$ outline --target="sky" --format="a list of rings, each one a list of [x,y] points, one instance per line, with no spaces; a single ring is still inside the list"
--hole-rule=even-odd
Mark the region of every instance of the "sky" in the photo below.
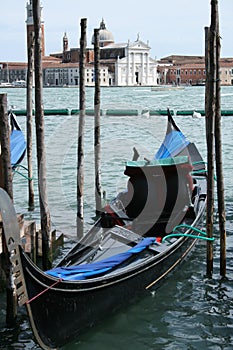
[[[210,15],[211,9],[210,0],[144,0],[140,2],[133,0],[120,0],[116,1],[102,0],[83,1],[77,0],[41,0],[43,18],[45,29],[45,47],[46,55],[62,51],[62,39],[65,31],[68,35],[69,48],[79,47],[80,33],[80,18],[87,18],[87,46],[92,48],[91,39],[95,28],[98,28],[103,17],[107,28],[114,36],[115,43],[125,43],[129,40],[134,42],[138,36],[143,42],[148,43],[151,48],[151,57],[159,59],[173,54],[178,55],[204,55],[205,40],[204,35],[204,28],[210,25]],[[0,62],[26,62],[26,8],[27,0],[8,0],[1,2],[0,11],[1,15],[0,26]],[[233,23],[232,19],[233,9],[233,0],[219,0],[219,10],[221,45],[221,57],[233,57]]]

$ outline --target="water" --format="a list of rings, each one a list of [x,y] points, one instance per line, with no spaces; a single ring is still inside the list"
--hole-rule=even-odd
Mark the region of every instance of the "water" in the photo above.
[[[227,350],[233,349],[233,305],[232,301],[233,293],[232,283],[233,259],[233,190],[231,182],[231,176],[233,169],[233,148],[232,141],[233,117],[223,117],[222,122],[223,146],[223,157],[227,222],[227,279],[221,279],[219,272],[219,253],[218,224],[215,222],[214,265],[213,279],[206,279],[206,243],[199,242],[185,263],[166,280],[161,288],[127,309],[112,317],[103,324],[84,334],[75,342],[67,346],[62,350],[116,350],[153,350],[198,350],[202,349]],[[140,154],[150,159],[162,140],[166,126],[166,118],[155,116],[146,119],[140,112],[144,109],[164,109],[168,107],[175,110],[204,109],[204,87],[187,88],[181,91],[152,92],[149,88],[105,88],[101,90],[101,109],[139,109],[139,117],[116,117],[102,116],[101,121],[102,153],[102,185],[109,199],[117,192],[125,188],[126,179],[123,173],[124,162],[132,157],[132,149],[135,145]],[[76,116],[45,116],[46,128],[47,168],[49,196],[48,200],[54,228],[66,234],[67,240],[66,247],[70,246],[70,242],[75,239],[76,193],[76,147],[78,122]],[[35,344],[24,310],[20,309],[17,328],[13,330],[5,328],[5,295],[0,293],[0,349],[41,349]],[[94,160],[93,155],[93,117],[86,117],[85,133],[85,231],[90,227],[94,213],[93,200],[94,196],[93,179]],[[44,92],[44,108],[78,108],[78,89],[46,88]],[[178,117],[174,118],[189,140],[194,140],[206,160],[205,127],[204,119],[195,119],[190,116]],[[26,218],[39,219],[37,190],[36,195],[37,209],[32,213],[27,212],[27,182],[16,173],[14,179],[14,189],[15,205],[18,212],[24,212]],[[8,103],[14,105],[19,109],[25,109],[25,89],[8,89]],[[233,87],[222,87],[222,109],[232,109]],[[90,88],[87,91],[87,108],[93,108],[93,99],[94,89]],[[25,131],[25,117],[18,117],[18,121]],[[34,160],[34,175],[36,179],[36,160]]]

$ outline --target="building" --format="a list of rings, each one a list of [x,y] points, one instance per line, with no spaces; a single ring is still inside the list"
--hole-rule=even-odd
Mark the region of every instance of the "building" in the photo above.
[[[8,83],[12,83],[19,80],[24,80],[26,79],[27,71],[27,65],[26,63],[4,62],[0,62],[0,82]]]
[[[27,2],[27,7],[26,5],[27,13],[26,25],[27,33],[27,47],[30,47],[32,41],[32,37],[34,30],[33,15],[32,0],[29,0],[29,2]],[[45,41],[44,26],[44,22],[45,21],[41,20],[41,53],[43,58],[45,55]],[[42,7],[40,7],[40,10],[42,14]]]
[[[221,84],[224,85],[233,85],[233,59],[227,59],[225,58],[220,60],[220,74]]]
[[[177,56],[173,55],[163,58],[158,61],[159,83],[160,84],[189,85],[204,85],[206,80],[206,75],[205,60],[204,56]],[[233,85],[233,58],[220,58],[220,72],[221,84],[226,86]]]
[[[43,78],[44,86],[79,86],[79,63],[65,63],[59,62],[52,64],[43,64]],[[95,84],[94,66],[91,64],[85,64],[85,86],[94,86]],[[100,70],[100,86],[109,86],[108,79],[108,68],[101,65]]]
[[[100,59],[101,63],[107,66],[109,70],[109,86],[152,86],[157,85],[158,80],[157,69],[157,64],[156,60],[150,57],[150,48],[148,44],[141,41],[138,34],[136,41],[132,42],[128,41],[127,43],[115,43],[112,33],[106,29],[106,26],[103,19],[101,20],[99,31],[100,53]],[[92,43],[94,43],[94,37],[92,37]]]
[[[101,67],[100,69],[101,73],[100,74],[102,77],[100,85],[118,86],[150,86],[157,85],[158,78],[157,71],[157,64],[156,60],[150,57],[150,48],[148,44],[141,41],[138,34],[136,41],[119,44],[114,42],[113,34],[107,29],[104,21],[102,18],[99,29],[100,62]],[[69,49],[68,38],[66,32],[63,37],[63,52],[54,53],[50,56],[61,59],[63,63],[79,63],[79,56],[80,48],[75,48]],[[86,48],[86,65],[94,64],[94,52],[93,48]],[[92,40],[92,44],[94,44],[94,34]],[[107,70],[108,68],[108,78],[107,75]]]
[[[190,56],[172,55],[161,59],[157,61],[150,56],[150,47],[148,42],[143,42],[138,35],[136,40],[132,42],[128,40],[126,43],[115,43],[113,34],[107,29],[103,18],[99,28],[100,60],[100,86],[154,86],[158,84],[193,85],[200,85],[205,84],[206,77],[205,66],[205,61],[203,56]],[[73,48],[69,49],[69,42],[67,33],[64,33],[62,40],[62,51],[45,56],[45,36],[44,23],[42,20],[41,25],[41,41],[43,68],[43,80],[44,86],[64,86],[68,85],[75,86],[79,85],[79,60],[80,48]],[[27,74],[27,64],[20,62],[16,63],[12,62],[0,62],[0,83],[11,83],[21,80],[26,80]],[[94,48],[86,48],[85,77],[85,86],[95,86],[94,61]],[[221,81],[222,85],[233,85],[233,58],[224,58],[220,60],[220,67]],[[27,16],[26,20],[27,40],[27,45],[30,46],[34,27],[33,23],[32,6],[32,0],[27,0]],[[94,42],[94,34],[92,40],[92,45]]]

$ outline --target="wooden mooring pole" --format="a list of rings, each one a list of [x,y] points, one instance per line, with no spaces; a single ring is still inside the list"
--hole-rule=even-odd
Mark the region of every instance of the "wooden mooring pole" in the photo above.
[[[0,94],[0,130],[1,152],[2,168],[2,172],[1,176],[2,180],[2,186],[11,198],[13,201],[13,194],[12,171],[11,163],[10,144],[10,140],[9,119],[7,109],[7,94]]]
[[[213,31],[212,33],[208,27],[205,28],[206,58],[206,75],[205,98],[206,131],[207,149],[207,171],[208,175],[207,180],[207,203],[206,220],[207,236],[212,239],[213,236],[214,209],[214,120],[215,116],[214,103],[214,71],[215,71],[213,55],[210,54],[213,52]],[[211,277],[213,270],[213,245],[210,239],[207,243],[207,276]]]
[[[43,96],[42,64],[42,54],[41,31],[41,11],[40,0],[33,0],[33,15],[35,39],[34,59],[35,69],[35,112],[36,132],[37,154],[38,180],[39,197],[40,207],[41,222],[42,242],[42,266],[45,271],[51,267],[51,263],[49,259],[49,243],[51,227],[50,213],[49,211],[47,193],[46,168],[46,159],[44,127],[44,119]]]
[[[100,132],[100,67],[99,69],[100,62],[100,58],[99,35],[99,29],[94,29],[94,56],[95,78],[95,90],[94,103],[95,115],[94,138],[94,143],[95,165],[95,195],[96,211],[96,215],[100,215],[102,206],[101,191],[101,155]]]
[[[222,155],[222,148],[221,125],[221,91],[220,68],[220,52],[221,48],[219,28],[219,22],[218,1],[215,1],[215,7],[214,5],[216,20],[216,99],[215,106],[216,110],[215,119],[215,140],[216,168],[217,186],[218,208],[219,223],[220,239],[220,272],[221,276],[225,277],[226,273],[226,213],[225,215],[224,184],[223,166]]]
[[[9,122],[7,110],[7,94],[0,94],[0,135],[1,155],[0,153],[1,162],[0,171],[1,187],[5,189],[5,190],[11,198],[13,200],[12,168],[11,165],[10,142],[10,137]],[[7,327],[12,327],[15,323],[16,318],[17,314],[17,302],[12,272],[12,265],[9,258],[9,254],[6,245],[4,234],[2,234],[2,245],[5,276],[6,276],[6,294],[7,298],[6,313],[6,323]],[[3,227],[2,230],[3,233]]]
[[[28,45],[28,60],[27,83],[27,151],[28,173],[28,204],[29,210],[34,210],[34,193],[33,178],[32,155],[32,134],[33,134],[32,130],[33,122],[32,124],[33,114],[33,105],[32,101],[33,83],[33,79],[34,61],[33,56],[34,58],[34,34],[32,31],[29,37],[27,45]]]
[[[83,199],[84,193],[84,138],[85,116],[85,103],[86,105],[85,97],[86,99],[85,92],[85,71],[86,49],[86,34],[87,18],[82,18],[81,21],[80,53],[79,72],[79,111],[80,109],[79,116],[78,145],[78,153],[77,176],[77,237],[79,238],[83,237],[84,231],[84,197]]]
[[[210,28],[205,28],[206,46],[206,93],[205,98],[206,120],[207,155],[207,170],[208,174],[207,185],[207,213],[206,218],[207,234],[208,238],[213,236],[214,196],[214,164],[216,161],[217,188],[218,206],[220,237],[220,243],[221,247],[220,252],[220,274],[225,277],[226,271],[226,235],[225,220],[224,187],[223,177],[222,156],[221,125],[220,71],[219,60],[220,62],[220,44],[219,25],[218,0],[211,0],[211,23]],[[213,268],[213,247],[211,241],[207,241],[207,276],[212,276]]]

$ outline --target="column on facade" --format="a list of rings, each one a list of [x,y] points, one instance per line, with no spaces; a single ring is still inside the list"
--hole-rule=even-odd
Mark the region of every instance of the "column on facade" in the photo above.
[[[149,77],[149,55],[150,54],[146,53],[146,81],[148,85]]]
[[[146,81],[145,83],[144,74],[144,53],[141,53],[141,68],[142,66],[141,71],[140,83],[143,85],[145,85]]]
[[[134,85],[135,81],[135,55],[136,54],[132,53],[132,85]]]
[[[128,87],[129,83],[130,69],[130,54],[128,49],[127,52],[127,61],[126,76],[126,84]]]

